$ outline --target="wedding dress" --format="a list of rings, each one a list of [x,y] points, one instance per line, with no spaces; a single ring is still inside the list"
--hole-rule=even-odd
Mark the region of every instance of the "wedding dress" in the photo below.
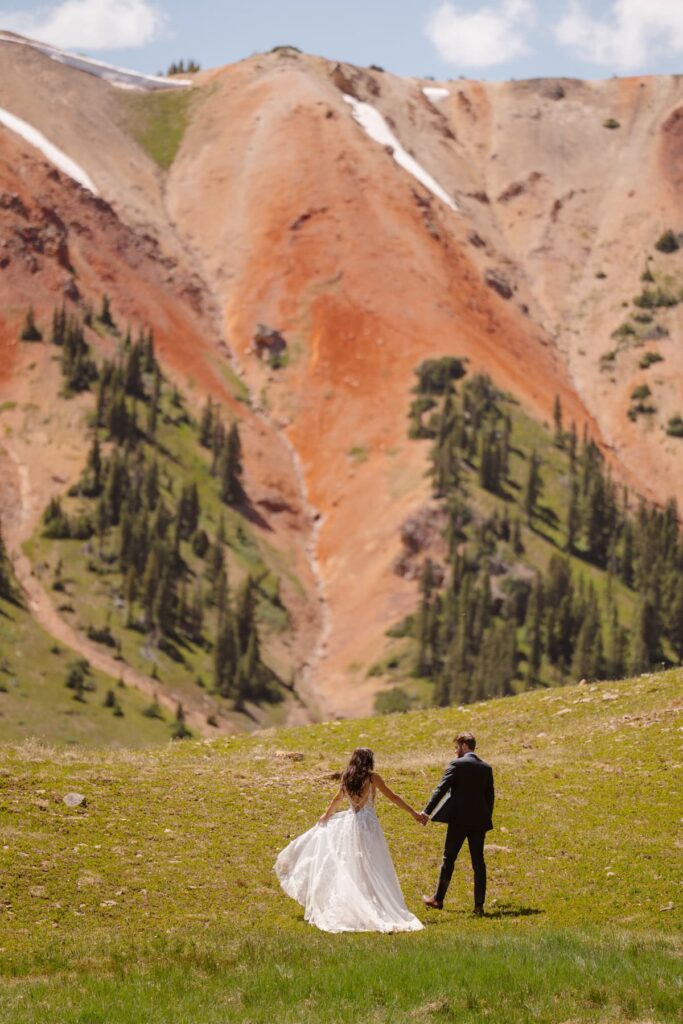
[[[304,918],[309,923],[327,932],[362,931],[396,932],[421,930],[424,926],[407,908],[374,805],[375,787],[370,785],[363,801],[355,804],[349,797],[350,809],[333,814],[324,825],[318,824],[292,841],[276,858],[275,871],[284,891],[305,908]]]

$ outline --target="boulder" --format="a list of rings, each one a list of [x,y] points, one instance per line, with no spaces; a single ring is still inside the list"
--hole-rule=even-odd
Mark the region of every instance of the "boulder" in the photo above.
[[[286,339],[276,330],[266,325],[258,323],[253,338],[253,350],[258,357],[262,359],[281,355],[287,347]]]
[[[70,792],[63,797],[63,801],[68,807],[73,808],[80,806],[85,806],[87,802],[85,796],[76,792]]]

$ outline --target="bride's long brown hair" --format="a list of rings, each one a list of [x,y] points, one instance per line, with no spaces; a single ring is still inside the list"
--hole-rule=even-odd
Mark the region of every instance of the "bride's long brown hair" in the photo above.
[[[374,755],[371,749],[364,747],[354,749],[347,766],[342,774],[341,781],[343,788],[352,796],[360,796],[374,768]]]

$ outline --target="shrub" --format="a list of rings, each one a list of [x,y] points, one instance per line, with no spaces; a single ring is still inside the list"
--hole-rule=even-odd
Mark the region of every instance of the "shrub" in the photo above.
[[[415,390],[422,394],[444,394],[449,391],[452,383],[465,375],[466,371],[463,359],[448,356],[438,359],[429,359],[422,362],[417,369],[418,383]]]
[[[655,248],[660,252],[667,254],[673,253],[681,247],[677,236],[671,229],[667,229],[658,239],[655,244]]]
[[[679,413],[669,419],[666,432],[669,436],[678,437],[683,437],[683,418]]]
[[[101,628],[90,625],[87,629],[87,634],[88,638],[97,643],[100,643],[110,647],[116,647],[116,640],[108,624]]]
[[[164,716],[160,705],[156,697],[155,697],[150,705],[143,710],[142,714],[149,718],[163,720]]]
[[[644,354],[639,363],[639,368],[646,369],[652,365],[663,360],[663,356],[657,352],[649,351]]]
[[[408,711],[411,707],[413,702],[408,694],[400,687],[394,687],[389,690],[377,694],[374,704],[376,713],[385,714],[403,712]]]
[[[387,629],[385,633],[386,637],[399,638],[412,635],[414,624],[414,615],[408,615],[403,620]]]
[[[654,308],[675,306],[680,301],[680,297],[658,286],[656,289],[644,289],[641,294],[634,298],[634,304],[640,308],[650,309]]]
[[[622,338],[630,336],[635,336],[636,331],[632,324],[626,321],[613,331],[611,336],[614,338]]]
[[[614,118],[610,117],[603,122],[603,127],[610,130],[614,130],[620,128],[620,122]]]
[[[649,386],[646,384],[642,384],[635,387],[631,393],[631,401],[643,401],[651,396],[651,392]]]
[[[600,270],[596,272],[595,277],[602,280],[607,278],[607,276],[605,272],[601,270]]]

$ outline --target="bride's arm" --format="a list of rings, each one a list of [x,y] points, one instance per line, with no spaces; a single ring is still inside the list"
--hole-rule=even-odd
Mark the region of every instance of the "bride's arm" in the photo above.
[[[371,779],[374,785],[392,802],[400,808],[404,810],[417,820],[421,822],[421,815],[408,804],[398,795],[393,792],[386,784],[380,775],[373,773]]]
[[[335,795],[331,801],[323,815],[318,819],[318,824],[324,825],[327,822],[334,812],[336,806],[342,801],[343,795],[343,787],[341,784]]]

